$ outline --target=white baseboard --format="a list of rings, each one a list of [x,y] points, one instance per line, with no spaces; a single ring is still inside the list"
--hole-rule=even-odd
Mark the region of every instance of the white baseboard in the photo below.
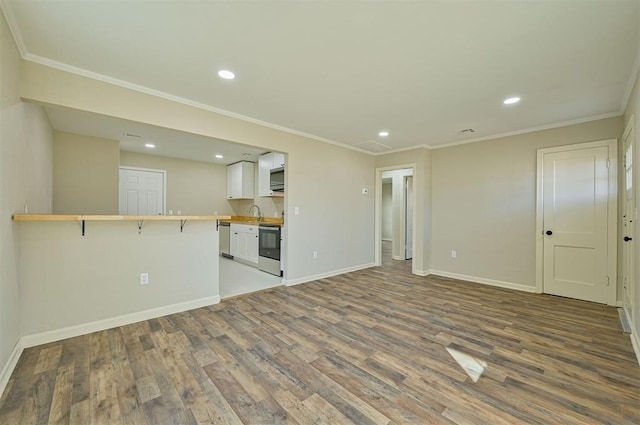
[[[424,277],[430,274],[430,271],[428,270],[415,270],[414,274]]]
[[[532,293],[536,293],[536,287],[515,283],[490,279],[479,277],[448,272],[439,270],[428,270],[426,275],[434,275],[477,283],[508,289],[510,289]]]
[[[30,347],[99,331],[164,316],[202,307],[219,303],[221,299],[219,295],[208,297],[137,312],[120,316],[54,330],[36,334],[26,335],[21,338],[21,343],[24,348]]]
[[[630,335],[632,346],[639,364],[640,366],[640,340],[636,331],[633,327],[633,324],[632,326],[632,332]]]
[[[16,344],[11,354],[0,375],[0,395],[3,393],[13,372],[24,349],[23,343],[21,338]]]
[[[623,307],[623,301],[619,300],[617,300],[615,306],[618,307]]]
[[[287,286],[292,286],[300,284],[342,274],[364,269],[376,266],[373,262],[361,265],[345,268],[323,273],[289,280],[283,279],[283,284]]]

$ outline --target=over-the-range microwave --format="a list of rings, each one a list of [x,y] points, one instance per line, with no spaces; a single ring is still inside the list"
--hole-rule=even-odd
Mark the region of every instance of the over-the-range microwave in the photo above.
[[[285,174],[284,167],[277,168],[271,169],[270,174],[270,190],[274,191],[283,192],[285,188]]]

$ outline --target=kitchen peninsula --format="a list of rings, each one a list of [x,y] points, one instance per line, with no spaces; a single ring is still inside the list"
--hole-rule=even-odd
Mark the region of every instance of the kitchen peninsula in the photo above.
[[[218,221],[231,219],[229,215],[164,216],[79,215],[14,215],[13,220],[17,223],[20,246],[21,300],[21,323],[26,345],[34,345],[213,304],[219,303]],[[147,284],[142,277],[144,273],[147,277]]]

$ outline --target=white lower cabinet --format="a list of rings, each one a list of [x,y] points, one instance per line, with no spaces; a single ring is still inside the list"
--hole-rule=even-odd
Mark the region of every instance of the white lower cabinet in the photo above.
[[[233,257],[257,264],[258,262],[258,226],[239,224],[231,224],[230,229],[230,253]]]

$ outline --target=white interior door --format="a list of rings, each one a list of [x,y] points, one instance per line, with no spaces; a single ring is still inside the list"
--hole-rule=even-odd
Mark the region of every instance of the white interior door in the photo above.
[[[609,173],[608,165],[609,151],[607,146],[582,148],[566,147],[568,150],[545,153],[543,157],[543,177],[543,287],[545,293],[603,303],[608,302],[608,229]]]
[[[635,201],[635,190],[633,185],[634,179],[634,169],[633,164],[634,160],[633,141],[635,137],[633,123],[634,119],[632,117],[623,137],[624,193],[622,229],[623,244],[622,245],[622,259],[623,307],[629,323],[632,323],[632,314],[634,310],[634,302],[635,284],[633,271],[635,262],[634,255],[634,244],[633,239],[635,222],[637,218],[637,211]]]
[[[120,167],[119,190],[119,213],[122,215],[155,215],[164,214],[164,188],[165,172],[158,170],[145,170],[132,168]]]
[[[413,192],[413,176],[408,176],[404,178],[405,196],[405,260],[412,259],[413,255],[413,205],[414,201]]]

